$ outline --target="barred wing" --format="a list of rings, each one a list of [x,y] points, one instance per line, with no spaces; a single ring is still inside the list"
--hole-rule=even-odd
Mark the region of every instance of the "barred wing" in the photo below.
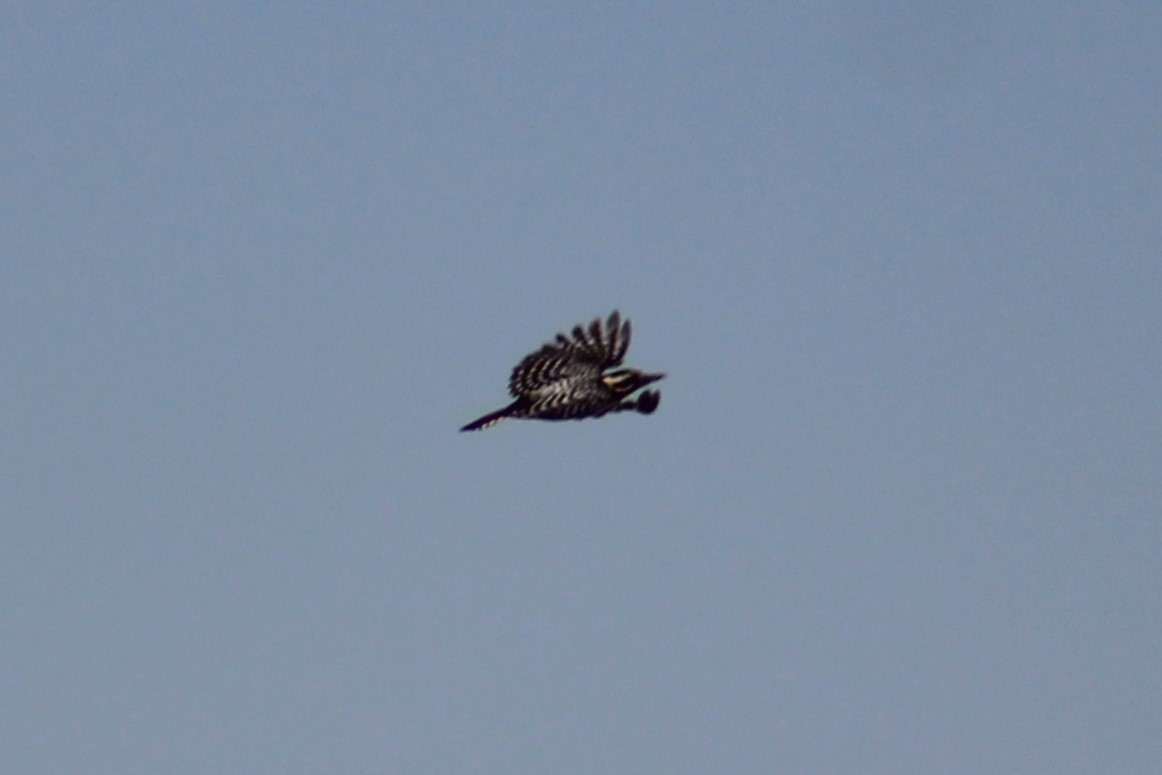
[[[603,325],[600,319],[593,320],[587,330],[578,324],[572,331],[572,339],[561,333],[557,334],[555,342],[545,344],[541,349],[525,357],[513,371],[509,383],[509,391],[515,397],[532,398],[543,393],[549,388],[567,383],[597,383],[605,369],[622,364],[630,343],[631,329],[629,320],[622,323],[618,312],[614,311]]]
[[[587,354],[592,359],[601,365],[602,370],[622,364],[628,349],[631,335],[630,321],[621,322],[619,312],[615,310],[610,316],[603,327],[600,319],[595,319],[591,322],[587,331],[579,325],[572,330],[573,343]],[[562,334],[557,334],[557,343],[567,343],[570,341]]]

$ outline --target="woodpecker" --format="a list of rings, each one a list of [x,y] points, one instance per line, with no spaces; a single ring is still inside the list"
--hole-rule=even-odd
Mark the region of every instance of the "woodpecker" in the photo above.
[[[648,390],[631,397],[638,390],[665,377],[664,373],[647,373],[634,369],[620,367],[630,344],[631,328],[629,319],[622,322],[616,309],[603,324],[599,318],[592,321],[587,329],[578,324],[573,328],[571,337],[559,332],[554,340],[527,356],[514,368],[509,381],[509,392],[516,400],[507,406],[484,416],[462,427],[460,431],[475,431],[490,427],[506,419],[577,420],[604,415],[611,412],[636,411],[642,414],[652,414],[660,403],[660,392]]]

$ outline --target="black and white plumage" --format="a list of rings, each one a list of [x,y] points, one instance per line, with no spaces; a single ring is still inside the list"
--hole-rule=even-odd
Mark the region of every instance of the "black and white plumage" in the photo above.
[[[571,337],[561,333],[551,342],[525,357],[514,369],[509,381],[509,391],[516,401],[463,427],[461,431],[483,430],[505,419],[577,420],[630,410],[649,415],[658,407],[660,392],[647,390],[635,397],[629,397],[640,388],[664,378],[664,373],[648,374],[635,369],[620,368],[630,344],[631,328],[629,320],[623,322],[615,310],[604,323],[599,319],[592,320],[587,329],[579,325],[573,328]]]

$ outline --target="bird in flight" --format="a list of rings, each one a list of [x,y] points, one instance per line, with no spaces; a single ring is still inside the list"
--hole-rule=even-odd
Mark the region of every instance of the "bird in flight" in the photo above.
[[[573,328],[571,337],[559,332],[554,340],[524,358],[514,369],[509,381],[509,392],[516,400],[507,406],[484,416],[462,427],[461,431],[483,430],[507,419],[577,420],[602,416],[611,412],[634,411],[644,414],[652,414],[660,403],[660,391],[646,390],[631,398],[636,391],[666,376],[662,373],[646,373],[636,369],[620,368],[630,344],[631,328],[629,319],[622,322],[616,309],[604,323],[599,319],[592,320],[587,329],[578,324]]]

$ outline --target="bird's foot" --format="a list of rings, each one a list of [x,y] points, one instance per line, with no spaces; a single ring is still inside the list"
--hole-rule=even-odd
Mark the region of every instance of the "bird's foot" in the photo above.
[[[656,391],[646,390],[641,393],[636,403],[636,411],[642,414],[652,414],[656,409],[660,402],[660,392]]]

